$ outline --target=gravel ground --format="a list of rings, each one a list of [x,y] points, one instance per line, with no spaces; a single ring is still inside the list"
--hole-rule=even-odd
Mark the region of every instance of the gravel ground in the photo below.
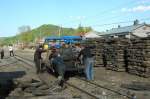
[[[104,86],[121,92],[122,93],[130,94],[134,92],[137,98],[138,99],[150,99],[150,91],[139,91],[131,90],[124,88],[121,87],[122,84],[130,84],[133,82],[139,82],[146,83],[150,83],[150,78],[145,78],[133,75],[123,72],[117,72],[109,70],[107,70],[103,67],[97,67],[95,68],[94,69],[95,79],[93,82]],[[0,72],[3,73],[7,73],[4,75],[8,77],[4,77],[1,75],[0,79],[1,81],[3,77],[4,78],[7,80],[18,79],[22,81],[29,81],[32,79],[34,79],[39,80],[36,74],[35,73],[35,69],[25,68],[26,66],[18,61],[12,57],[8,57],[8,53],[6,53],[5,59],[1,60],[0,61]],[[79,91],[76,91],[74,88],[68,87],[59,94],[67,96],[66,95],[70,96],[74,99],[89,99]],[[107,95],[107,90],[96,88],[93,90],[87,87],[89,85],[86,83],[77,81],[73,77],[69,79],[69,81],[80,86],[80,87],[90,91],[90,89],[93,93],[96,92],[96,94],[101,94],[105,92]],[[26,58],[33,59],[33,50],[24,50],[22,51],[15,51],[15,53],[22,55]],[[122,98],[112,98],[115,99],[124,99],[124,97]],[[45,97],[46,98],[38,98],[41,99],[49,99]],[[15,90],[19,90],[21,89],[17,89]],[[14,76],[11,75],[16,75]]]
[[[99,68],[95,68],[95,82],[100,84],[104,86],[112,88],[116,90],[123,90],[121,91],[126,92],[135,93],[135,94],[137,97],[137,99],[150,99],[150,91],[139,91],[131,90],[119,87],[123,84],[132,84],[130,83],[134,82],[149,83],[150,85],[150,78],[145,78],[134,75],[129,74],[124,72],[117,72],[109,70],[107,70],[103,67],[97,67]]]
[[[52,93],[50,93],[51,95],[35,97],[34,95],[29,92],[23,91],[21,86],[23,86],[20,84],[27,84],[32,82],[30,81],[37,80],[35,81],[40,81],[39,77],[38,76],[35,72],[35,69],[32,67],[28,66],[25,64],[19,61],[15,58],[14,57],[10,57],[9,58],[8,53],[6,53],[5,59],[1,60],[0,65],[0,85],[2,85],[1,81],[6,81],[3,83],[7,84],[9,81],[14,82],[9,87],[6,85],[5,88],[7,87],[7,88],[11,87],[11,86],[15,87],[8,90],[10,91],[6,93],[6,95],[4,95],[6,98],[7,93],[10,96],[5,99],[91,99],[85,94],[80,93],[80,91],[73,89],[75,88],[69,87],[68,87],[63,90],[57,90],[57,89]],[[31,59],[33,52],[29,52],[26,54],[25,54],[22,52],[15,52],[20,55],[24,55],[25,58],[27,58],[27,57]],[[43,78],[53,80],[53,78],[49,75],[43,75]],[[50,84],[54,84],[53,86],[57,87],[56,86],[56,84],[49,82]],[[5,93],[0,93],[0,96],[4,94]],[[33,88],[31,87],[27,88],[25,89],[28,89]],[[3,89],[0,88],[0,91],[3,91]],[[18,83],[19,81],[19,85]],[[1,99],[1,96],[0,98]]]
[[[35,69],[34,69],[29,66],[25,66],[27,65],[23,64],[15,58],[13,57],[9,57],[9,53],[6,51],[5,50],[5,55],[4,59],[1,59],[0,62],[0,93],[1,91],[0,96],[2,96],[2,98],[7,96],[9,93],[9,95],[13,93],[13,94],[17,94],[12,91],[15,91],[16,89],[10,87],[15,87],[14,80],[27,81],[33,79],[37,79],[38,81],[38,78],[36,74],[35,73]],[[12,83],[10,86],[9,82],[13,82]],[[7,85],[4,87],[2,86]],[[12,90],[11,91],[11,92],[8,91]]]

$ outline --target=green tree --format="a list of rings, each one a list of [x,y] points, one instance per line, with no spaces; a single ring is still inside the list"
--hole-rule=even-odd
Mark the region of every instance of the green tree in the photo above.
[[[88,32],[93,30],[92,29],[91,27],[84,27],[80,25],[79,26],[77,29],[77,33],[81,33],[79,34],[83,35]]]

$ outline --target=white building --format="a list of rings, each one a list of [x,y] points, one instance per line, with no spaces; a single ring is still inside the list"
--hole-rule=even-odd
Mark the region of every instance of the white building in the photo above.
[[[110,37],[112,38],[117,37],[126,38],[130,38],[141,37],[139,38],[144,37],[148,37],[150,32],[150,25],[144,23],[142,24],[136,24],[129,26],[122,27],[118,26],[118,28],[114,28],[110,30],[109,29],[106,33],[106,35],[102,35],[107,38]]]
[[[91,32],[87,32],[84,36],[84,38],[88,39],[89,38],[100,38],[101,36],[100,37],[101,33],[94,31],[89,31]]]

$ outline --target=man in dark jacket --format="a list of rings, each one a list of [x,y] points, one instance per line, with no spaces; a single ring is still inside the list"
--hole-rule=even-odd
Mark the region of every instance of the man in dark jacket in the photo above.
[[[94,60],[93,56],[94,56],[91,51],[91,49],[94,49],[95,47],[96,46],[92,46],[84,45],[84,47],[81,51],[78,57],[78,60],[82,54],[83,58],[83,62],[85,66],[85,72],[87,80],[93,80],[94,79],[93,70]]]
[[[52,51],[52,52],[49,58],[52,62],[52,64],[57,72],[58,74],[58,83],[62,88],[64,84],[64,79],[65,69],[66,65],[65,67],[64,61],[61,55],[60,56],[60,52],[59,49],[58,49],[54,47],[53,47],[51,51]]]
[[[44,50],[42,45],[39,45],[36,49],[35,53],[34,54],[34,60],[36,67],[37,70],[36,71],[37,75],[39,72],[40,74],[41,68],[42,57],[41,54],[46,51]]]
[[[4,57],[4,49],[2,47],[0,51],[1,57],[2,60]]]

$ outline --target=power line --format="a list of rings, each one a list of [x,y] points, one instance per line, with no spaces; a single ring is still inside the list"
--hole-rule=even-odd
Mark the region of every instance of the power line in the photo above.
[[[117,24],[128,23],[135,21],[133,20],[129,21],[123,21],[111,23],[104,24],[100,24],[98,25],[99,24],[95,25],[91,25],[92,27],[99,26],[104,26]],[[143,21],[150,20],[150,16],[149,18],[144,18],[138,20]]]
[[[107,13],[109,12],[110,11],[116,9],[120,9],[117,7],[121,7],[124,6],[128,4],[128,5],[131,4],[136,4],[140,2],[135,2],[135,0],[132,1],[124,4],[121,4],[120,6],[112,8],[113,9],[108,10],[109,11],[107,12],[107,10],[105,11],[101,12],[105,14],[100,14],[103,16]],[[112,18],[114,18],[119,17],[120,19],[120,15],[114,15],[116,16],[108,17],[99,18],[99,20],[110,20],[108,19],[112,20]],[[115,13],[116,13],[116,12],[115,11]],[[130,12],[130,14],[131,14],[131,13]],[[126,15],[126,14],[125,13],[125,15]],[[94,21],[93,20],[93,22],[94,22]],[[96,22],[97,22],[97,21],[96,20]],[[90,23],[91,23],[91,22],[90,21]],[[129,23],[129,22],[128,21],[128,23]]]
[[[104,14],[111,12],[112,10],[119,9],[119,7],[122,7],[127,5],[132,4],[132,5],[137,3],[136,0],[132,0],[131,2],[124,3],[120,5],[119,5],[116,7],[102,11],[97,14],[98,15],[92,15],[88,17],[91,17],[104,16]],[[76,21],[78,20],[73,20],[71,21],[63,23],[65,24],[73,22],[77,22],[79,25],[81,23],[81,19],[80,22],[78,19],[79,22]],[[116,16],[112,16],[114,17],[110,17],[109,19],[114,18],[116,18]],[[105,19],[106,18],[103,18],[99,20]],[[86,19],[86,21],[88,20],[90,19]],[[116,15],[119,16],[121,15]],[[100,14],[102,15],[99,15]],[[83,21],[82,20],[82,22],[83,22]],[[90,21],[90,23],[91,23],[91,22]]]
[[[90,16],[91,17],[103,16],[104,14],[108,13],[113,10],[118,9],[123,6],[129,5],[130,4],[134,4],[135,2],[135,0],[130,1],[132,2],[125,3],[113,8],[105,10],[100,12],[96,15]],[[99,15],[100,14],[102,15]]]
[[[112,25],[118,24],[117,25],[125,23],[129,23],[134,22],[134,20],[137,18],[127,21],[122,21],[110,23],[102,24],[95,24],[87,26],[88,27],[99,27],[102,26],[100,27]],[[150,20],[150,16],[149,18],[143,18],[137,20],[143,21]]]
[[[117,17],[120,17],[120,15],[117,15],[117,16],[112,16],[113,17],[105,18],[105,17],[104,18],[100,18],[100,20],[95,21],[96,22],[100,21],[100,20],[112,20],[112,19],[116,19]],[[94,21],[93,21],[94,22]]]
[[[100,16],[103,16],[107,13],[111,12],[112,10],[119,9],[119,7],[121,7],[131,4],[136,4],[138,3],[134,1],[136,0],[132,0],[131,2],[125,3],[113,8],[102,11]],[[109,17],[109,19],[115,18],[120,16],[121,15],[116,15],[118,16]],[[100,15],[92,15],[94,16],[89,16],[91,17],[95,17]],[[106,18],[100,18],[100,20],[104,20]],[[75,22],[77,20],[72,20],[71,22]],[[81,22],[81,19],[80,22],[78,24],[82,23]],[[66,22],[65,24],[68,23],[70,22]],[[123,23],[127,23],[125,22],[120,22]],[[84,23],[83,20],[82,22]],[[108,24],[103,24],[106,25]],[[102,13],[103,13],[103,14],[102,15]],[[87,19],[86,20],[87,22]],[[107,20],[108,20],[108,19],[107,18]],[[91,23],[91,22],[90,21],[90,23]],[[129,23],[129,22],[128,21],[128,23]],[[115,22],[115,24],[116,24],[116,23]]]
[[[131,0],[133,1],[123,4],[122,4],[116,7],[112,8],[108,10],[103,11],[100,13],[105,13],[100,15],[103,15],[110,12],[110,11],[116,9],[120,9],[118,8],[126,5],[138,3],[134,1],[136,0]],[[122,22],[117,22],[104,24],[96,25],[91,25],[94,26],[103,26],[116,24],[129,23],[134,21],[120,21]],[[115,18],[121,15],[117,15],[117,16],[110,17],[109,19]],[[77,20],[72,20],[71,22],[75,22]],[[94,16],[89,16],[91,17],[98,16],[96,15],[92,15]],[[78,24],[82,23],[81,22],[81,19],[80,22]],[[67,23],[71,23],[69,22],[64,23],[66,24]],[[100,20],[104,19],[106,18],[103,18]],[[91,23],[91,22],[90,21],[90,23]]]

